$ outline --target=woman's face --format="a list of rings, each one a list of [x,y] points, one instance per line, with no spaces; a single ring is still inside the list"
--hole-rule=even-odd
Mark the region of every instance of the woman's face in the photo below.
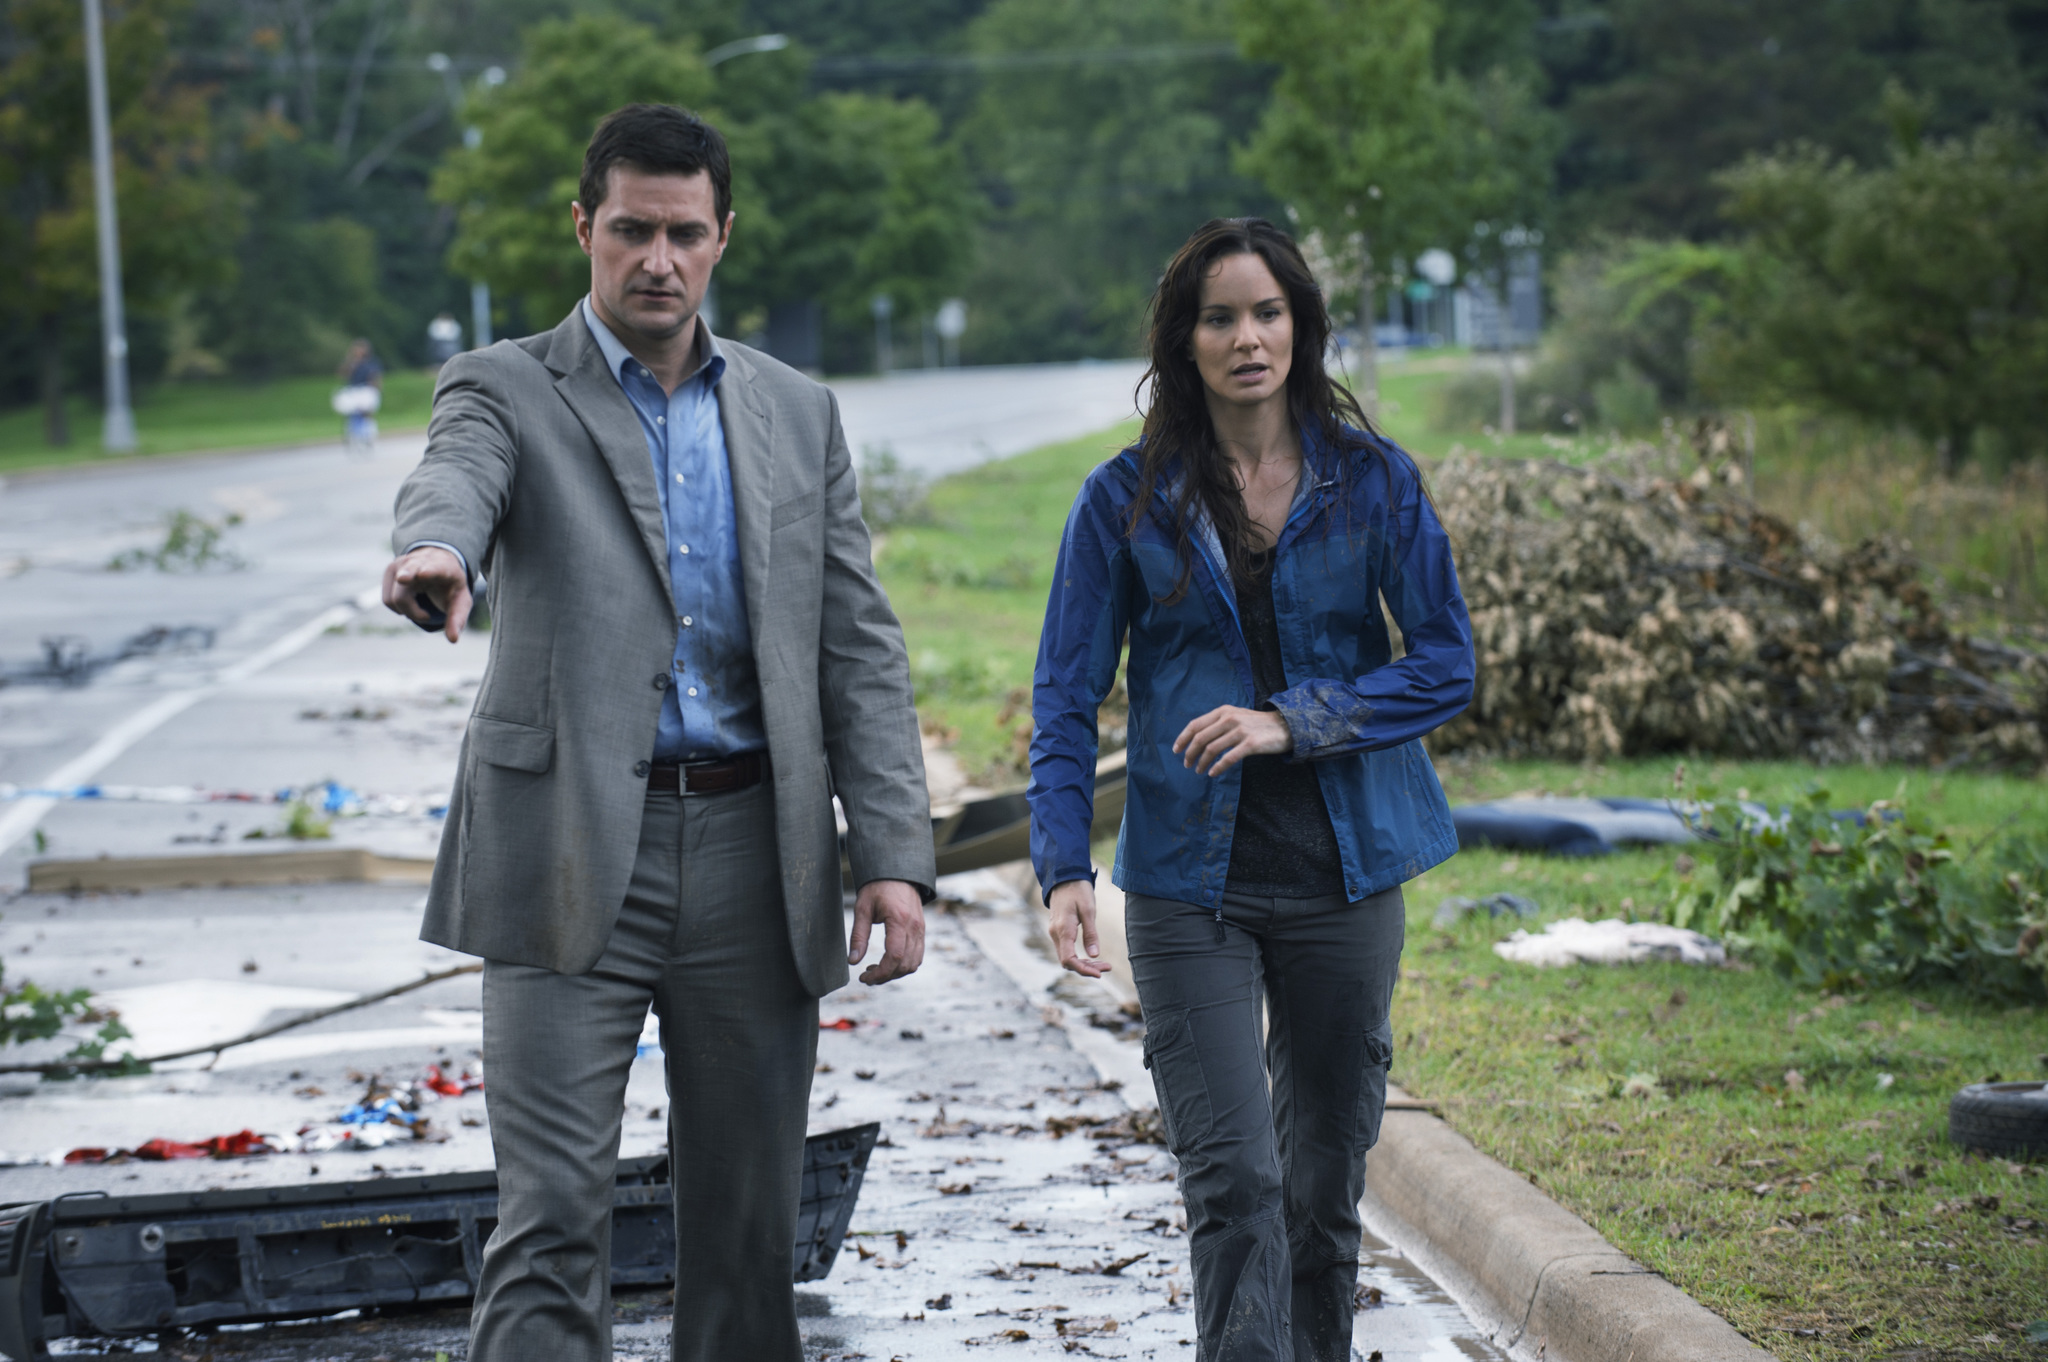
[[[1261,256],[1252,252],[1227,256],[1211,265],[1202,282],[1198,315],[1191,343],[1196,366],[1209,392],[1232,404],[1255,405],[1283,393],[1291,365],[1293,321],[1285,292]]]

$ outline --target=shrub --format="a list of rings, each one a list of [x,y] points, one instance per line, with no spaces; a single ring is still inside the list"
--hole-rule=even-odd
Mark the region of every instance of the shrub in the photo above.
[[[62,1061],[90,1062],[104,1059],[107,1046],[132,1035],[116,1014],[94,1008],[88,989],[50,991],[26,980],[11,988],[4,983],[4,969],[0,969],[0,1055],[4,1055],[6,1046],[57,1038],[69,1024],[97,1024],[97,1029],[62,1056]]]
[[[1979,860],[1984,844],[1961,850],[1899,800],[1881,800],[1855,815],[1838,813],[1827,788],[1814,783],[1789,806],[1772,812],[1717,798],[1711,790],[1697,789],[1694,810],[1711,849],[1694,873],[1679,875],[1665,910],[1669,922],[1719,936],[1803,983],[1835,989],[1948,982],[2005,998],[2032,999],[2048,994],[2048,909],[2048,837],[2033,829],[2005,836],[1992,856]]]

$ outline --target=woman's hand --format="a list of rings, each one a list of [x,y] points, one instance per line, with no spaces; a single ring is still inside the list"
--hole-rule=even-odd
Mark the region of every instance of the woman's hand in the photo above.
[[[1291,753],[1295,744],[1290,729],[1281,714],[1224,705],[1192,720],[1175,740],[1172,751],[1184,757],[1184,765],[1210,777],[1219,776],[1251,755]]]
[[[1093,886],[1087,879],[1062,882],[1053,889],[1048,904],[1051,914],[1050,931],[1059,962],[1064,968],[1088,978],[1098,978],[1110,971],[1112,966],[1098,961],[1100,951]],[[1077,954],[1077,934],[1079,948],[1086,950],[1086,959]]]

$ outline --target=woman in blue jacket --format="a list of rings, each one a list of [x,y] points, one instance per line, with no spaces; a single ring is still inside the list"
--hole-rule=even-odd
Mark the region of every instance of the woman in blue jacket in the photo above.
[[[1443,794],[1419,739],[1466,706],[1474,677],[1470,627],[1447,540],[1410,457],[1374,431],[1351,394],[1325,372],[1329,316],[1301,253],[1283,231],[1258,218],[1206,223],[1169,264],[1151,305],[1149,404],[1141,440],[1090,474],[1067,521],[1035,671],[1031,846],[1063,966],[1100,976],[1089,841],[1098,716],[1128,641],[1128,796],[1112,875],[1125,892],[1130,960],[1147,1024],[1145,1047],[1187,1208],[1201,1359],[1349,1362],[1365,1156],[1378,1135],[1393,1040],[1388,1012],[1405,927],[1400,885],[1458,849]],[[1405,656],[1393,661],[1381,601],[1403,632]]]

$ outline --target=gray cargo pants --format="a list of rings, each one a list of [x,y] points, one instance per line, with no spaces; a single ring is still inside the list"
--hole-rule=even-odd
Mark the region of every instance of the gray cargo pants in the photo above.
[[[1378,1138],[1393,1042],[1388,1009],[1404,937],[1404,901],[1398,887],[1354,903],[1340,897],[1286,899],[1225,895],[1220,922],[1215,908],[1138,895],[1126,900],[1129,953],[1146,1023],[1145,1060],[1157,1090],[1169,1145],[1178,1159],[1189,1230],[1199,1362],[1350,1362],[1365,1155]],[[1261,1004],[1268,1028],[1261,1045]]]
[[[799,1362],[802,1353],[791,1280],[809,1092],[817,1043],[817,1003],[798,978],[783,910],[771,783],[723,795],[648,794],[629,892],[603,956],[586,976],[488,961],[483,978],[486,1094],[500,1185],[500,1220],[486,1247],[472,1321],[471,1362],[604,1362],[612,1356],[610,1216],[626,1084],[650,1002],[660,1017],[670,1093],[668,1129],[678,1240],[673,1355],[680,1362]]]

